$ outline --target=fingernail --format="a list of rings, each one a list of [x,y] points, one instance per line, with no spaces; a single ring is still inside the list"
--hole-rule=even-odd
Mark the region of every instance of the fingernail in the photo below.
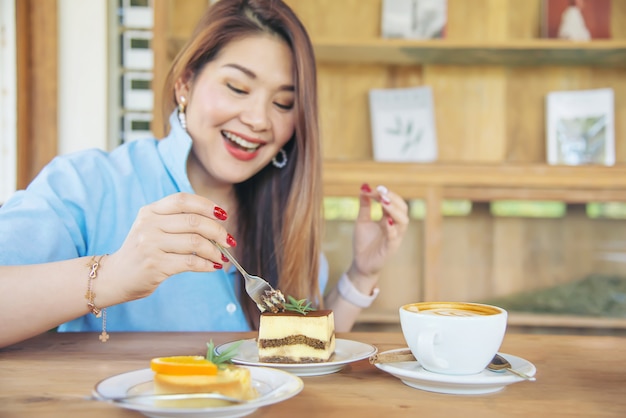
[[[392,218],[390,216],[389,218],[388,216],[387,221],[389,225],[389,226],[393,226],[394,224],[394,222]]]
[[[213,267],[218,270],[223,268],[222,264],[216,263],[215,264],[214,262]]]
[[[376,189],[381,195],[385,195],[388,194],[389,190],[383,185],[378,185]]]
[[[229,234],[228,233],[227,239],[227,243],[232,247],[236,247],[237,243],[235,239]]]
[[[389,196],[382,195],[381,198],[382,203],[388,205],[392,202],[391,201],[388,197]]]
[[[228,216],[225,210],[217,206],[215,206],[214,209],[214,216],[220,220],[226,220]]]
[[[226,263],[230,261],[229,260],[226,256],[222,254],[221,257],[222,261]]]
[[[361,187],[361,191],[369,193],[372,192],[371,188],[368,183],[363,183]]]

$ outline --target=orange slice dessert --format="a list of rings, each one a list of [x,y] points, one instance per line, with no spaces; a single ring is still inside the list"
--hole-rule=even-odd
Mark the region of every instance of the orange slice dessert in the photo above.
[[[211,354],[210,359],[199,356],[177,356],[153,358],[150,363],[151,368],[154,372],[154,388],[156,394],[199,393],[218,393],[238,399],[247,400],[255,398],[258,394],[252,385],[250,370],[244,367],[223,363],[219,357]],[[212,343],[209,348],[212,349]]]

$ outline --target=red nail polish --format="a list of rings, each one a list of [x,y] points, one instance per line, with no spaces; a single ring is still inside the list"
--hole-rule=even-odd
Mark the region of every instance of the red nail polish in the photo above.
[[[214,216],[220,220],[226,220],[228,216],[225,210],[217,206],[215,206],[214,209]]]
[[[387,221],[389,225],[389,226],[393,226],[394,224],[394,222],[392,218],[390,217],[388,217]]]
[[[229,262],[229,259],[225,256],[222,253],[221,257],[222,261],[226,263]]]
[[[214,262],[213,267],[218,270],[223,268],[222,264],[216,263],[215,264]]]
[[[392,202],[391,201],[389,198],[385,196],[381,196],[381,202],[386,205],[388,205]]]
[[[361,187],[361,191],[369,193],[372,192],[371,188],[368,183],[363,183]]]
[[[236,247],[237,243],[235,239],[229,234],[228,233],[227,239],[227,243],[232,247]]]

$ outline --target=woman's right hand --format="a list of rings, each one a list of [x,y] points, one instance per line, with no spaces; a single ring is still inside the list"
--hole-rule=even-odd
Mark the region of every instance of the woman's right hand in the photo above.
[[[221,269],[223,262],[221,252],[208,240],[211,239],[227,247],[235,246],[236,242],[227,232],[222,223],[227,217],[226,212],[211,201],[198,195],[183,193],[177,193],[164,198],[140,209],[128,235],[120,249],[105,259],[102,266],[112,273],[107,275],[107,280],[115,281],[115,295],[109,296],[117,303],[138,299],[150,295],[161,283],[172,275],[186,271],[205,272]],[[112,288],[107,286],[110,293]]]

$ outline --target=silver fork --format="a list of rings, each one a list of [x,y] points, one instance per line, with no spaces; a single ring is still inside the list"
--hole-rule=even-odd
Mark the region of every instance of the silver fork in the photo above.
[[[249,274],[230,253],[226,248],[213,240],[210,240],[220,251],[237,268],[244,278],[246,291],[251,298],[257,305],[261,312],[269,311],[276,312],[283,310],[283,306],[285,302],[284,296],[280,290],[276,290],[266,281],[261,277]]]

